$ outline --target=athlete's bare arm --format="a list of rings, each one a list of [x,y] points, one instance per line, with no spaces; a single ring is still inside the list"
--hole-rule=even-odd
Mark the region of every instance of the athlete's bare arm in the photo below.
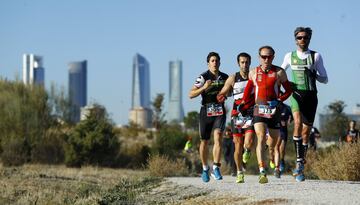
[[[231,75],[225,82],[225,83],[222,89],[219,93],[218,95],[231,96],[231,91],[233,88],[233,87],[235,80],[235,75]]]
[[[211,85],[212,81],[211,83],[211,80],[207,80],[204,84],[204,85],[200,87],[196,87],[195,85],[193,86],[189,93],[189,97],[190,99],[194,98],[198,96],[203,92],[207,90]]]

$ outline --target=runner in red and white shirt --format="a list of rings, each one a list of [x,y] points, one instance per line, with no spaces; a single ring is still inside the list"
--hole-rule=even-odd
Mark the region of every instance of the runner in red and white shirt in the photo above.
[[[280,136],[280,110],[276,109],[279,101],[285,101],[290,96],[292,91],[290,83],[287,78],[285,71],[281,68],[272,64],[275,52],[273,48],[269,46],[264,46],[259,49],[259,55],[260,65],[249,72],[249,80],[245,89],[242,103],[240,107],[251,98],[251,93],[254,88],[255,92],[255,100],[254,117],[253,121],[256,135],[257,135],[258,141],[256,150],[260,174],[259,183],[267,183],[268,181],[265,171],[264,151],[266,136],[266,131],[268,128],[270,136],[274,139],[273,142],[276,142],[278,137]],[[275,176],[280,177],[279,164],[279,158],[275,158]],[[281,85],[285,90],[284,94],[280,94],[280,90]],[[275,146],[275,144],[269,146]]]

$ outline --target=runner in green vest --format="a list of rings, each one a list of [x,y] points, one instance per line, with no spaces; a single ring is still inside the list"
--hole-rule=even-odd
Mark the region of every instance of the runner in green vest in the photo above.
[[[294,128],[293,137],[297,158],[296,168],[293,175],[296,177],[296,181],[304,181],[305,177],[303,173],[306,153],[308,145],[309,134],[313,124],[316,112],[318,102],[317,95],[316,81],[327,84],[328,80],[326,69],[324,67],[321,55],[317,52],[313,51],[308,48],[311,40],[312,32],[311,28],[307,27],[297,27],[294,32],[295,41],[297,46],[297,50],[286,54],[281,67],[285,69],[291,67],[293,86],[293,93],[290,99],[294,122]]]

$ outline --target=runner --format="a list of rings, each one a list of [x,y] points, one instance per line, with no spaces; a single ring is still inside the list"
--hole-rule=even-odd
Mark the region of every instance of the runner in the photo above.
[[[359,134],[359,130],[355,128],[356,126],[356,121],[352,120],[349,123],[349,127],[347,131],[346,140],[347,143],[354,143],[358,142]]]
[[[275,52],[273,48],[269,46],[262,46],[259,50],[260,65],[254,69],[251,70],[249,74],[249,80],[245,89],[243,99],[239,107],[243,107],[248,100],[251,99],[251,92],[255,89],[255,98],[254,117],[253,121],[256,135],[257,135],[257,145],[256,150],[260,174],[259,179],[259,183],[267,183],[268,181],[265,170],[264,153],[264,149],[266,138],[266,129],[269,129],[269,137],[276,141],[280,134],[280,113],[278,109],[278,102],[286,100],[291,94],[291,86],[287,78],[285,71],[281,68],[272,64]],[[275,171],[279,173],[279,162],[275,159]],[[280,95],[280,85],[286,90],[284,94]]]
[[[205,182],[209,182],[210,178],[209,176],[210,168],[208,164],[208,146],[212,130],[214,135],[213,158],[214,161],[213,166],[213,171],[212,176],[217,180],[221,180],[222,176],[220,170],[221,150],[222,134],[225,127],[226,115],[224,103],[217,103],[217,95],[224,85],[224,84],[229,75],[219,71],[220,63],[220,57],[218,53],[214,52],[210,52],[207,57],[208,70],[204,72],[197,78],[195,83],[189,93],[191,99],[201,95],[202,99],[199,120],[200,142],[200,146],[199,151],[203,169],[201,178]]]
[[[303,173],[308,143],[309,133],[313,124],[316,112],[318,101],[317,95],[316,80],[322,83],[327,83],[328,79],[321,55],[317,52],[308,49],[312,35],[312,30],[308,27],[297,27],[294,32],[295,41],[297,46],[297,50],[286,54],[283,63],[281,67],[285,69],[291,66],[293,86],[293,93],[290,99],[291,103],[291,107],[294,119],[294,125],[293,138],[297,157],[296,162],[296,169],[293,171],[297,181],[304,181],[305,177]]]
[[[234,98],[234,104],[231,116],[232,116],[232,122],[233,140],[235,145],[234,158],[237,171],[237,176],[236,183],[244,183],[244,175],[243,171],[244,167],[243,163],[247,163],[250,157],[251,153],[250,151],[254,135],[254,129],[251,123],[252,115],[252,109],[249,109],[249,107],[244,107],[242,111],[244,115],[237,111],[237,107],[240,103],[242,99],[243,95],[244,89],[248,81],[249,67],[251,63],[251,56],[246,53],[241,53],[237,56],[237,60],[240,70],[240,71],[230,76],[226,81],[224,86],[218,95],[218,98],[220,102],[225,99],[224,95],[225,97],[232,89],[232,94]],[[247,119],[249,120],[248,124],[243,124],[247,121],[243,119]],[[249,102],[248,104],[253,104],[253,102]],[[248,112],[245,112],[248,108]],[[242,152],[243,154],[241,158]]]

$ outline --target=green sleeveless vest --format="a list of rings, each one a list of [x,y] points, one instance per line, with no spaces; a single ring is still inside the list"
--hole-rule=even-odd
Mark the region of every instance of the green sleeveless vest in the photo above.
[[[316,71],[312,71],[310,68],[314,63],[314,57],[315,51],[311,51],[311,55],[308,56],[308,58],[302,60],[297,56],[297,52],[293,51],[291,54],[291,60],[292,78],[293,84],[294,82],[293,90],[313,91],[317,91],[316,84]]]

